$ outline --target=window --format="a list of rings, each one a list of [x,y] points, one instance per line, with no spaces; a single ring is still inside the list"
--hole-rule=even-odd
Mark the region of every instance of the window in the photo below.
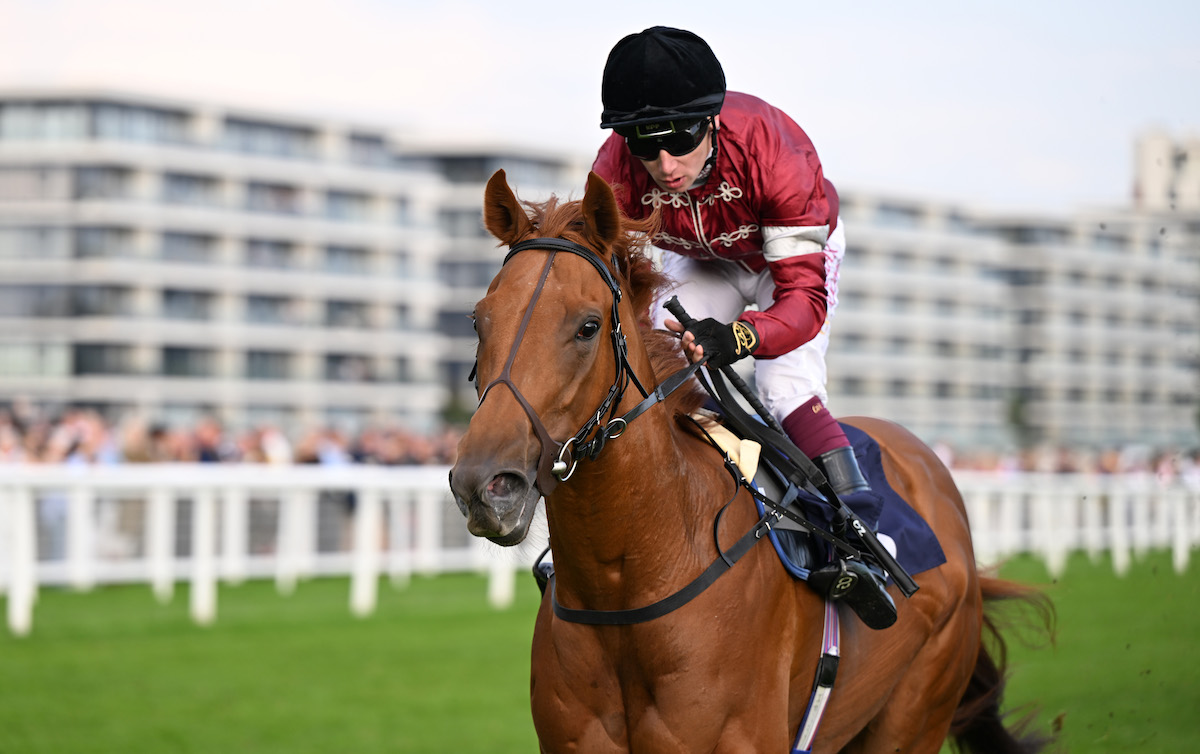
[[[952,299],[944,298],[937,298],[934,303],[934,310],[937,315],[951,316],[957,314],[958,310],[958,303]]]
[[[126,316],[132,314],[132,289],[122,286],[82,285],[74,288],[72,292],[72,315],[81,317],[94,316]]]
[[[167,319],[206,320],[211,318],[215,295],[209,292],[172,289],[167,289],[162,292],[162,315]]]
[[[838,338],[838,344],[841,350],[845,352],[860,352],[863,350],[867,340],[864,334],[855,332],[851,332],[843,335]]]
[[[114,167],[90,166],[88,167],[79,167],[74,170],[74,198],[86,199],[125,198],[128,194],[130,171]]]
[[[254,380],[285,380],[290,377],[292,357],[288,352],[276,351],[252,350],[246,353],[246,378]]]
[[[70,198],[67,178],[70,174],[66,169],[52,168],[40,166],[22,167],[0,166],[0,201],[19,201]]]
[[[360,221],[369,219],[370,213],[370,197],[365,194],[353,192],[331,190],[326,193],[325,216],[333,220]]]
[[[341,382],[357,382],[368,381],[373,378],[369,360],[366,356],[347,354],[326,354],[324,364],[324,376],[326,380]]]
[[[74,236],[74,257],[81,258],[114,257],[130,255],[132,251],[132,231],[126,228],[100,227],[80,227],[75,229]]]
[[[887,203],[882,203],[876,208],[875,217],[876,224],[886,227],[894,227],[911,228],[919,226],[921,218],[919,209],[910,207]]]
[[[254,267],[280,269],[287,269],[292,267],[294,263],[294,248],[290,242],[262,239],[249,239],[246,244],[245,257],[246,266]]]
[[[249,295],[246,300],[245,315],[248,322],[263,324],[289,324],[293,322],[291,301],[285,297],[257,295]]]
[[[863,379],[859,377],[847,377],[842,380],[841,394],[849,396],[857,396],[865,394],[865,383]]]
[[[1118,252],[1126,250],[1129,246],[1129,240],[1122,236],[1110,233],[1102,232],[1098,232],[1092,237],[1093,244],[1096,249],[1105,252]]]
[[[73,349],[73,363],[72,374],[79,376],[94,375],[121,375],[133,373],[132,364],[132,350],[128,345],[108,344],[76,344]]]
[[[187,141],[188,118],[185,113],[146,107],[107,103],[102,103],[93,106],[93,127],[97,138],[166,143],[182,143]]]
[[[210,349],[181,347],[164,347],[162,351],[162,371],[164,375],[178,377],[212,377],[215,372],[215,352]]]
[[[309,129],[237,118],[230,118],[225,121],[224,138],[225,144],[233,150],[247,153],[282,157],[305,158],[315,156],[315,132]]]
[[[367,248],[335,245],[325,246],[324,263],[325,270],[333,273],[362,275],[370,273],[370,256]]]
[[[325,310],[324,323],[326,327],[349,328],[366,328],[368,324],[368,317],[367,306],[363,302],[331,300],[325,302]]]
[[[211,264],[214,260],[217,244],[217,238],[208,235],[176,232],[163,232],[161,240],[160,257],[168,261],[201,264]]]
[[[68,317],[71,313],[70,287],[59,285],[0,285],[0,317],[28,318],[47,317]]]
[[[395,276],[403,278],[411,277],[412,273],[412,264],[409,255],[404,251],[396,251],[392,261],[393,268]]]
[[[494,261],[468,261],[438,262],[438,277],[445,285],[457,287],[487,287],[498,271],[502,260],[498,259]]]
[[[887,390],[889,395],[895,397],[904,397],[910,395],[911,386],[908,380],[904,379],[893,379],[888,381],[888,386]]]
[[[385,167],[390,163],[390,158],[384,138],[380,136],[351,133],[348,139],[348,148],[349,160],[354,164],[381,167]]]
[[[0,376],[13,377],[64,377],[70,374],[70,366],[71,348],[64,344],[40,343],[0,343]]]
[[[438,226],[441,231],[454,238],[482,238],[488,235],[483,225],[481,212],[476,209],[443,209],[438,212]]]
[[[410,201],[407,198],[403,197],[395,200],[394,205],[394,222],[398,225],[407,226],[412,224],[412,213]]]
[[[273,184],[261,182],[250,182],[247,187],[246,198],[246,209],[251,211],[280,214],[299,214],[301,207],[301,193],[296,187],[283,184]]]
[[[162,197],[164,202],[176,204],[210,206],[218,204],[218,180],[208,176],[178,173],[166,173],[162,180]]]
[[[85,105],[77,103],[46,102],[0,104],[0,140],[58,140],[85,139],[88,135],[88,112]]]

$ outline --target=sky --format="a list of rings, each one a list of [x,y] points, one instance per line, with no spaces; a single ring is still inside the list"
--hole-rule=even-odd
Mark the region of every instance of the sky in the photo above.
[[[601,73],[609,50],[623,36],[657,24],[689,29],[707,40],[723,64],[730,89],[754,93],[788,112],[814,140],[828,176],[844,191],[877,191],[998,211],[1056,213],[1129,203],[1136,138],[1156,128],[1180,140],[1200,137],[1200,4],[1190,0],[1143,0],[1138,4],[1105,0],[918,1],[694,0],[679,3],[491,0],[0,0],[0,91],[54,85],[107,89],[386,127],[440,141],[481,141],[536,146],[589,159],[606,134],[599,129]]]

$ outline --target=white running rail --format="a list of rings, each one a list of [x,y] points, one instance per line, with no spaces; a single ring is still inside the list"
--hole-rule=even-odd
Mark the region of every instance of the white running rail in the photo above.
[[[281,593],[289,593],[305,578],[324,575],[350,575],[349,610],[362,617],[374,612],[380,576],[402,585],[413,572],[488,571],[490,603],[500,608],[511,603],[517,571],[541,548],[535,545],[497,555],[496,547],[470,536],[448,492],[447,467],[291,466],[203,464],[132,464],[111,466],[0,465],[0,593],[6,594],[8,629],[17,636],[31,632],[37,592],[40,586],[61,585],[83,591],[101,583],[148,583],[159,601],[171,600],[176,582],[189,581],[191,618],[204,625],[217,619],[218,583],[273,577]],[[1110,552],[1116,572],[1124,574],[1132,559],[1152,549],[1171,549],[1176,571],[1186,570],[1191,548],[1200,543],[1200,491],[1177,482],[1164,485],[1148,475],[992,474],[956,472],[970,516],[979,563],[990,566],[1016,553],[1033,552],[1043,558],[1052,574],[1060,574],[1071,551]]]

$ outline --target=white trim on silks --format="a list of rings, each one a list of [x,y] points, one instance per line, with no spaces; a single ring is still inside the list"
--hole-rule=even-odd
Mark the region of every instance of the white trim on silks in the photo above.
[[[817,675],[809,705],[791,750],[791,754],[810,754],[820,722],[832,692],[836,666],[840,653],[840,620],[836,605],[828,599],[825,603],[825,614],[822,653],[817,669]],[[822,676],[823,664],[834,663],[830,677],[823,682]]]
[[[792,227],[764,226],[761,231],[764,239],[763,255],[768,263],[775,262],[803,255],[820,253],[824,252],[829,236],[829,224],[810,227],[796,226]]]

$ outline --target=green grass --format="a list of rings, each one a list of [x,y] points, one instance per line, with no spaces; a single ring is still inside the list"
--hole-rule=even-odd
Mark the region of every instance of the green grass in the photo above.
[[[1135,562],[1127,576],[1115,577],[1108,558],[1094,565],[1082,554],[1072,557],[1061,578],[1052,582],[1041,563],[1027,556],[1008,563],[1003,576],[1042,585],[1055,603],[1058,617],[1057,641],[1053,648],[1031,649],[1010,640],[1010,666],[1009,703],[1036,703],[1046,726],[1058,729],[1063,751],[1101,754],[1107,752],[1194,752],[1198,750],[1200,693],[1200,568],[1194,556],[1187,572],[1180,577],[1172,568],[1169,553],[1161,552]]]
[[[0,637],[0,754],[228,752],[382,752],[431,753],[485,751],[497,754],[537,751],[527,708],[529,645],[537,593],[531,578],[519,578],[517,605],[500,613],[486,607],[486,581],[478,575],[417,578],[404,590],[381,587],[379,611],[368,619],[353,619],[348,608],[349,584],[342,578],[303,582],[291,597],[280,596],[269,581],[220,588],[218,620],[204,629],[188,619],[186,588],[168,606],[157,605],[146,586],[108,587],[88,593],[42,590],[29,638]],[[1010,640],[1010,705],[1037,702],[1044,725],[1058,724],[1064,752],[1194,752],[1200,697],[1200,566],[1176,576],[1166,553],[1155,553],[1118,579],[1107,562],[1093,565],[1081,556],[1072,559],[1062,579],[1052,584],[1036,560],[1021,557],[1007,565],[1002,575],[1044,584],[1059,609],[1057,647],[1030,650]]]
[[[521,584],[515,608],[499,613],[486,607],[486,583],[481,577],[461,575],[415,580],[403,591],[381,588],[379,611],[369,619],[352,618],[348,608],[349,583],[341,578],[304,582],[291,597],[281,597],[267,581],[220,588],[218,620],[206,629],[188,620],[186,589],[168,606],[157,605],[146,587],[107,588],[84,594],[44,590],[38,602],[33,633],[24,639],[0,639],[0,753],[137,752],[289,752],[407,752],[437,754],[455,751],[526,752],[537,750],[528,711],[529,644],[537,593],[531,577]]]

